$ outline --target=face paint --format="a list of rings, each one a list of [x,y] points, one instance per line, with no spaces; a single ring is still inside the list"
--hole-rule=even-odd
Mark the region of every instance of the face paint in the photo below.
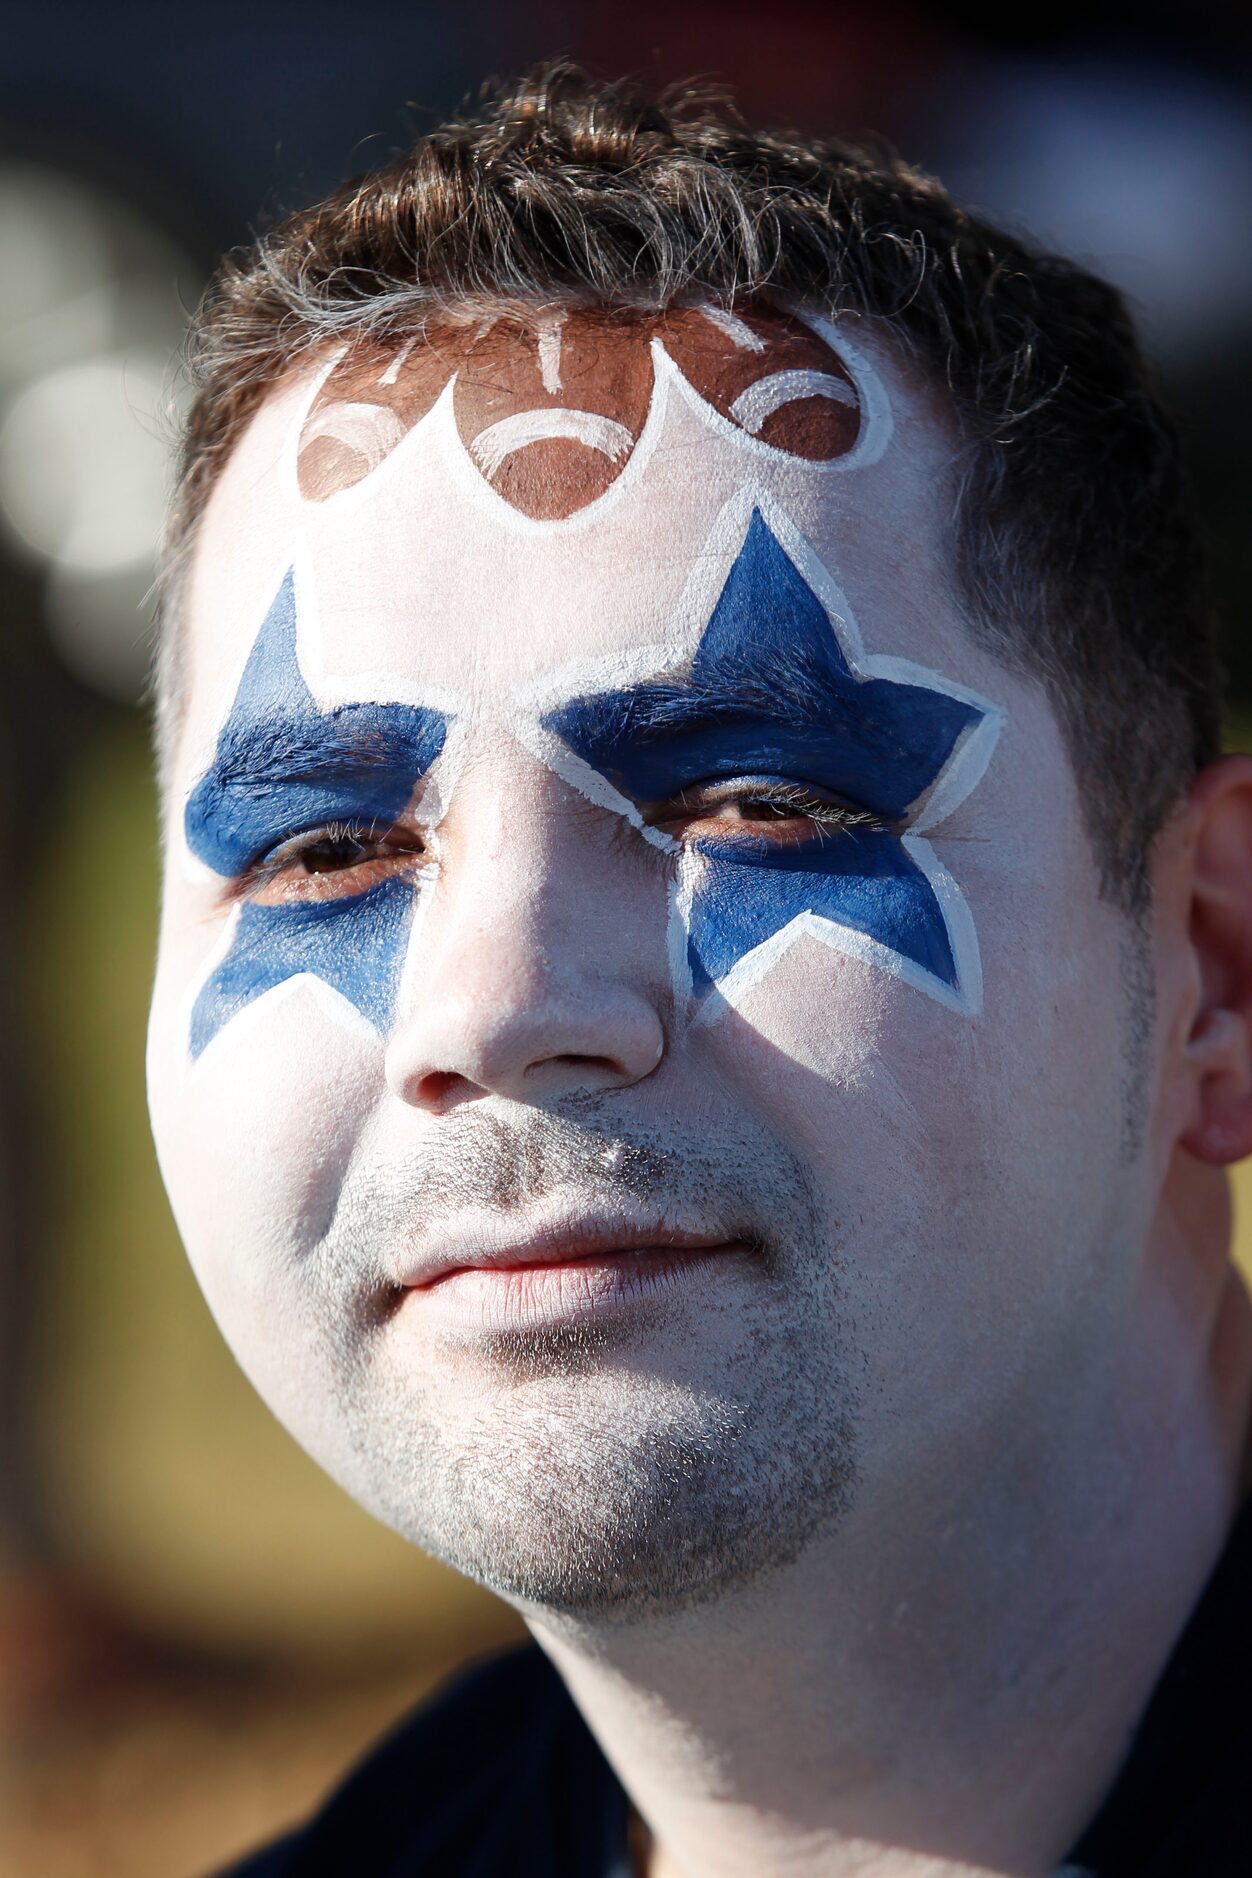
[[[299,456],[300,488],[307,499],[321,501],[369,476],[433,407],[454,370],[454,417],[462,443],[491,488],[522,513],[537,519],[564,519],[601,497],[621,473],[640,439],[655,396],[653,345],[658,341],[686,384],[732,425],[786,454],[814,461],[833,461],[851,452],[863,426],[857,391],[844,363],[816,330],[788,315],[760,310],[744,317],[709,308],[689,308],[656,315],[583,308],[549,316],[531,328],[500,320],[476,332],[435,328],[398,374],[394,362],[380,371],[378,359],[350,358],[330,372],[303,428]]]
[[[743,984],[803,929],[885,967],[961,1010],[978,1008],[978,954],[962,899],[929,850],[902,826],[972,733],[997,715],[921,672],[922,683],[854,670],[833,631],[830,615],[756,510],[701,637],[686,686],[657,682],[574,696],[541,721],[610,786],[607,805],[672,795],[721,778],[817,788],[842,805],[813,824],[820,839],[785,850],[775,840],[704,835],[693,841],[670,905],[687,938],[675,995]],[[585,455],[628,456],[644,419],[642,364],[661,343],[699,407],[791,457],[837,462],[863,439],[862,395],[822,334],[787,316],[690,309],[658,320],[628,316],[608,345],[604,314],[553,316],[525,335],[497,326],[458,342],[457,433],[470,458],[506,498],[513,485],[495,474],[519,456],[575,511],[604,490]],[[186,830],[190,851],[227,878],[303,828],[389,825],[440,748],[448,718],[413,706],[343,704],[321,713],[298,672],[293,576],[289,574],[259,635],[212,765],[187,804]],[[409,884],[393,880],[331,904],[241,907],[229,951],[212,969],[191,1010],[191,1052],[197,1057],[232,1015],[301,972],[322,979],[386,1034],[414,910]],[[304,498],[314,504],[378,465],[420,420],[437,383],[430,348],[410,347],[373,375],[370,401],[344,400],[341,368],[324,378],[302,427],[297,475]],[[514,731],[548,761],[525,706],[513,700]],[[342,453],[364,424],[373,440],[350,461]],[[382,734],[391,749],[361,762],[361,748]],[[550,460],[554,444],[578,442],[575,459]]]
[[[608,1583],[651,1589],[642,1560],[689,1561],[697,1584],[716,1583],[709,1533],[742,1558],[786,1549],[825,1502],[795,1457],[828,1461],[846,1419],[879,1504],[920,1503],[949,1519],[944,1468],[992,1452],[1005,1425],[1046,1424],[1021,1391],[1096,1371],[1080,1342],[1107,1321],[1089,1294],[1135,1205],[1119,1180],[1121,922],[1100,896],[1066,745],[1045,694],[976,639],[953,596],[951,506],[958,448],[928,386],[871,326],[687,309],[670,323],[618,312],[413,344],[406,357],[356,354],[275,388],[224,465],[200,526],[186,590],[187,688],[165,830],[171,856],[148,1062],[161,1165],[199,1278],[243,1366],[309,1451],[379,1513],[493,1583],[548,1562],[570,1603]],[[605,1360],[594,1338],[546,1368],[538,1342],[446,1335],[415,1295],[395,1305],[417,1234],[442,1247],[480,1229],[489,1243],[587,1220],[773,1240],[768,1262],[729,1260],[616,1323],[624,1360]],[[264,862],[331,827],[392,826],[437,834],[437,862],[295,900],[253,890]]]
[[[724,979],[752,953],[807,914],[863,937],[923,987],[968,1001],[973,987],[961,983],[947,917],[931,879],[908,851],[904,825],[936,787],[960,746],[986,725],[995,733],[999,713],[929,682],[857,674],[838,643],[829,613],[754,507],[747,532],[698,647],[688,683],[649,683],[577,698],[542,720],[579,758],[635,802],[668,801],[720,779],[742,778],[819,788],[841,807],[801,847],[741,831],[720,841],[704,835],[693,844],[703,862],[685,904],[690,973],[697,993]]]
[[[213,764],[189,795],[183,823],[190,852],[223,878],[235,878],[300,834],[340,825],[350,829],[387,829],[407,807],[417,784],[443,749],[448,722],[439,712],[405,704],[354,703],[320,711],[304,680],[298,663],[295,582],[289,570],[263,622],[217,744]],[[192,1009],[190,1046],[197,1057],[230,1019],[262,994],[300,973],[315,975],[345,997],[381,1032],[388,1027],[413,911],[413,888],[393,878],[360,895],[306,904],[241,905],[229,950],[202,987]]]

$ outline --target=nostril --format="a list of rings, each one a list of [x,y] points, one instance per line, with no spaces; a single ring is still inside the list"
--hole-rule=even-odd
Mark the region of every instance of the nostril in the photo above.
[[[404,1100],[433,1114],[444,1114],[465,1103],[480,1098],[505,1085],[507,1079],[490,1074],[482,1083],[455,1071],[430,1070],[405,1080]],[[522,1068],[514,1093],[536,1088],[538,1083],[575,1076],[580,1082],[613,1083],[627,1079],[629,1072],[625,1064],[608,1055],[574,1052],[539,1057]]]
[[[432,1115],[446,1114],[489,1095],[530,1103],[565,1092],[626,1086],[652,1073],[664,1055],[664,1030],[653,1001],[626,987],[576,982],[572,988],[507,984],[490,997],[464,989],[431,999],[398,1026],[386,1045],[386,1079],[391,1092],[403,1102]]]
[[[553,1066],[578,1070],[590,1070],[595,1073],[619,1076],[626,1073],[625,1066],[619,1061],[608,1056],[576,1053],[567,1053],[542,1058],[527,1067],[527,1075]]]
[[[432,1071],[421,1076],[414,1084],[412,1098],[417,1106],[442,1113],[462,1102],[485,1093],[483,1089],[456,1072]]]

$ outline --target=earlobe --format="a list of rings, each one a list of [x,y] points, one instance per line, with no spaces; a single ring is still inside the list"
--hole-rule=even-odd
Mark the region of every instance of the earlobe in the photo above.
[[[1226,1166],[1252,1153],[1252,756],[1230,756],[1212,764],[1197,778],[1190,795],[1190,940],[1199,977],[1200,997],[1185,1048],[1194,1080],[1191,1120],[1180,1142],[1197,1159],[1209,1165]]]

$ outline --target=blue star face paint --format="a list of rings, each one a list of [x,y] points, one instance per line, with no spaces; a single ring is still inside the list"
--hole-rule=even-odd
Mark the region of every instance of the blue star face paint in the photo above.
[[[195,1058],[231,1018],[269,990],[302,973],[314,974],[353,1004],[382,1035],[388,1030],[394,1010],[395,988],[412,920],[414,893],[410,884],[392,879],[350,898],[281,907],[244,905],[228,953],[201,990],[192,1010],[190,1045]]]
[[[208,769],[188,797],[183,824],[190,851],[216,873],[232,879],[302,833],[335,826],[387,829],[407,808],[416,786],[443,749],[449,720],[436,710],[400,703],[350,703],[321,711],[303,679],[298,662],[294,574],[289,570],[262,624]],[[313,974],[344,996],[382,1033],[388,1026],[414,906],[414,890],[406,881],[391,878],[362,893],[315,902],[266,905],[243,903],[228,951],[198,992],[191,1016],[190,1048],[197,1057],[232,1017],[271,988],[301,973]]]
[[[925,864],[930,850],[906,828],[971,738],[995,721],[990,708],[933,682],[917,682],[895,663],[889,676],[855,669],[838,640],[826,607],[756,508],[702,636],[688,677],[582,695],[544,716],[543,723],[582,761],[634,804],[662,804],[733,777],[820,789],[848,805],[860,821],[797,848],[745,831],[724,840],[699,836],[693,846],[702,860],[687,911],[689,968],[696,993],[726,979],[746,958],[800,920],[820,932],[822,923],[865,940],[878,961],[897,960],[908,977],[954,1002],[968,1001],[947,916],[953,901],[947,877]]]

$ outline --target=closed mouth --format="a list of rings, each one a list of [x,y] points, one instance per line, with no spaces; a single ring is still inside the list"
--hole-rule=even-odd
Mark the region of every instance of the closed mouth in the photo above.
[[[483,1248],[473,1255],[444,1257],[438,1267],[414,1279],[410,1288],[427,1291],[466,1271],[512,1273],[557,1268],[608,1265],[637,1258],[698,1256],[744,1248],[745,1241],[716,1232],[693,1233],[656,1226],[606,1225],[598,1229],[585,1225]]]

